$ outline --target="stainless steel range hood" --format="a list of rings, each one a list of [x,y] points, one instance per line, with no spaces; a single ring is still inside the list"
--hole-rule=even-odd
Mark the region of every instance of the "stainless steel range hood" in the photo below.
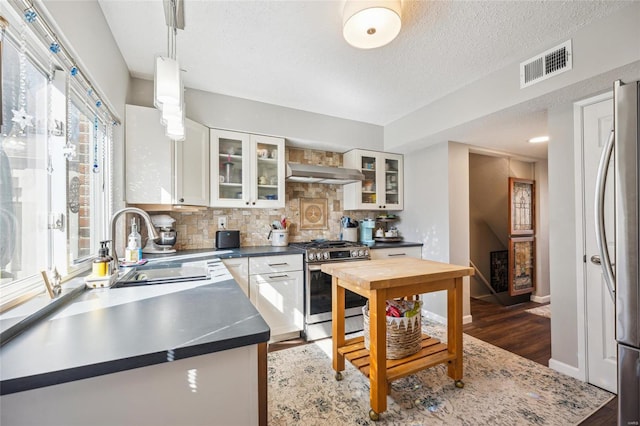
[[[315,183],[338,184],[343,185],[364,180],[364,176],[361,171],[354,169],[295,163],[287,163],[286,172],[286,180],[292,182]]]

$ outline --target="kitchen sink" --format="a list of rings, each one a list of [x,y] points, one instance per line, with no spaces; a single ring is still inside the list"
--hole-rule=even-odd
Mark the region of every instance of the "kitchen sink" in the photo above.
[[[188,266],[184,265],[182,266],[147,268],[140,269],[138,268],[133,268],[117,280],[110,288],[118,288],[161,284],[206,280],[210,278],[208,269],[206,265]]]

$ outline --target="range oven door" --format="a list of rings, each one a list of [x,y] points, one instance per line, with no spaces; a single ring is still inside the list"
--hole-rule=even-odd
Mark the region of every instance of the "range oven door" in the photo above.
[[[307,265],[306,271],[305,292],[305,320],[307,324],[312,324],[331,320],[332,310],[332,276],[321,271],[321,264],[314,264],[312,265]],[[350,291],[346,289],[345,300],[345,317],[349,317],[358,315],[362,315],[362,308],[367,302],[366,298]]]

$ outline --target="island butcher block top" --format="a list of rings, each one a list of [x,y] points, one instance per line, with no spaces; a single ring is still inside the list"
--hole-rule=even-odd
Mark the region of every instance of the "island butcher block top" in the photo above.
[[[370,379],[370,419],[379,420],[379,414],[386,410],[389,382],[439,364],[447,364],[447,373],[454,381],[456,387],[463,388],[462,375],[462,319],[463,277],[473,275],[473,268],[414,258],[398,258],[356,262],[330,263],[322,265],[322,271],[333,276],[332,285],[332,303],[333,367],[336,372],[336,380],[342,380],[345,358]],[[439,340],[422,333],[421,351],[401,359],[388,360],[386,356],[386,331],[385,308],[386,300],[405,297],[412,297],[425,293],[443,290],[447,292],[447,343],[443,344]],[[344,314],[346,289],[369,298],[369,350],[365,347],[362,336],[345,340]]]
[[[416,258],[399,258],[395,259],[384,259],[358,262],[328,263],[322,265],[322,271],[347,282],[349,289],[355,291],[354,287],[360,288],[363,292],[380,289],[390,289],[419,283],[421,284],[472,275],[475,273],[472,268]]]

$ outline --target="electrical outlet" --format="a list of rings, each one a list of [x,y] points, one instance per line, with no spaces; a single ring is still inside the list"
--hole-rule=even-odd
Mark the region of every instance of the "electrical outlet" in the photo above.
[[[218,218],[218,229],[226,229],[227,225],[227,217],[225,216],[221,216],[219,217]]]

